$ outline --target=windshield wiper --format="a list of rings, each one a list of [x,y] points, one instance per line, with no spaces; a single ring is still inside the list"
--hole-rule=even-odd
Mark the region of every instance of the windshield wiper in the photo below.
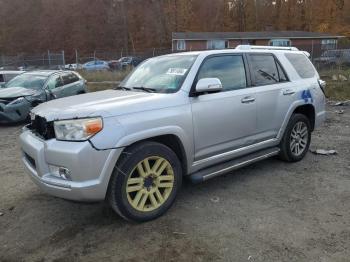
[[[152,88],[144,87],[133,87],[133,89],[137,90],[141,90],[147,92],[152,93],[156,92],[156,89]]]
[[[132,89],[127,87],[119,86],[112,89],[117,90],[124,90],[131,91]]]

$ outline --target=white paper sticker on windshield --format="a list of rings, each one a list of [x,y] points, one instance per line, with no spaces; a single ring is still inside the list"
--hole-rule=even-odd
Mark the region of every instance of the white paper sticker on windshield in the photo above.
[[[166,74],[171,75],[177,75],[182,76],[186,74],[187,70],[188,69],[180,68],[169,68]]]

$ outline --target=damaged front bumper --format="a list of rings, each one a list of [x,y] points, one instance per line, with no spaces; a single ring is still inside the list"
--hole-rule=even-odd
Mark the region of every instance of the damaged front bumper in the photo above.
[[[59,141],[55,139],[43,140],[25,127],[20,137],[20,143],[22,151],[22,161],[26,171],[34,182],[46,193],[62,198],[79,201],[97,201],[105,199],[109,181],[115,165],[123,149],[97,150],[87,141],[83,142],[75,142]],[[59,168],[68,170],[69,174],[68,178],[59,176],[56,171]]]
[[[12,104],[14,105],[8,104],[0,103],[0,123],[15,123],[23,121],[27,119],[31,108],[31,104],[27,101],[24,101],[18,104]]]

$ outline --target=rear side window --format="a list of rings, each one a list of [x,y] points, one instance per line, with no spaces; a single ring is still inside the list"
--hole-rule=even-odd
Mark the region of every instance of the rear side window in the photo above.
[[[73,73],[65,73],[67,74],[63,74],[62,76],[64,84],[65,85],[66,85],[79,81],[79,80],[78,76]]]
[[[279,75],[275,59],[272,55],[259,54],[255,54],[253,55],[249,55],[250,61],[251,72],[252,74],[254,85],[257,86],[267,85],[274,84],[280,82]]]
[[[224,91],[240,89],[245,88],[247,85],[245,69],[243,59],[243,57],[239,55],[229,55],[223,56],[212,57],[205,60],[198,74],[198,80],[205,78],[219,78],[223,86]]]
[[[287,54],[289,53],[285,54],[286,57],[293,66],[294,68],[297,72],[300,77],[305,79],[307,78],[311,78],[315,76],[315,70],[312,64],[308,58],[305,55],[301,54]]]

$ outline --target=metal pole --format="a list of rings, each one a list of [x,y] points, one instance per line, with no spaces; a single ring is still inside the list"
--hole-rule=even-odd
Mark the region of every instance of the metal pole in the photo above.
[[[50,52],[48,49],[47,53],[48,51],[48,64],[50,68],[51,66],[51,61]]]
[[[78,52],[76,48],[75,50],[75,54],[76,60],[75,58],[76,62],[76,65],[78,65]]]
[[[96,50],[94,50],[94,61],[96,61]]]
[[[66,51],[62,50],[62,58],[63,66],[65,66],[65,52]]]

